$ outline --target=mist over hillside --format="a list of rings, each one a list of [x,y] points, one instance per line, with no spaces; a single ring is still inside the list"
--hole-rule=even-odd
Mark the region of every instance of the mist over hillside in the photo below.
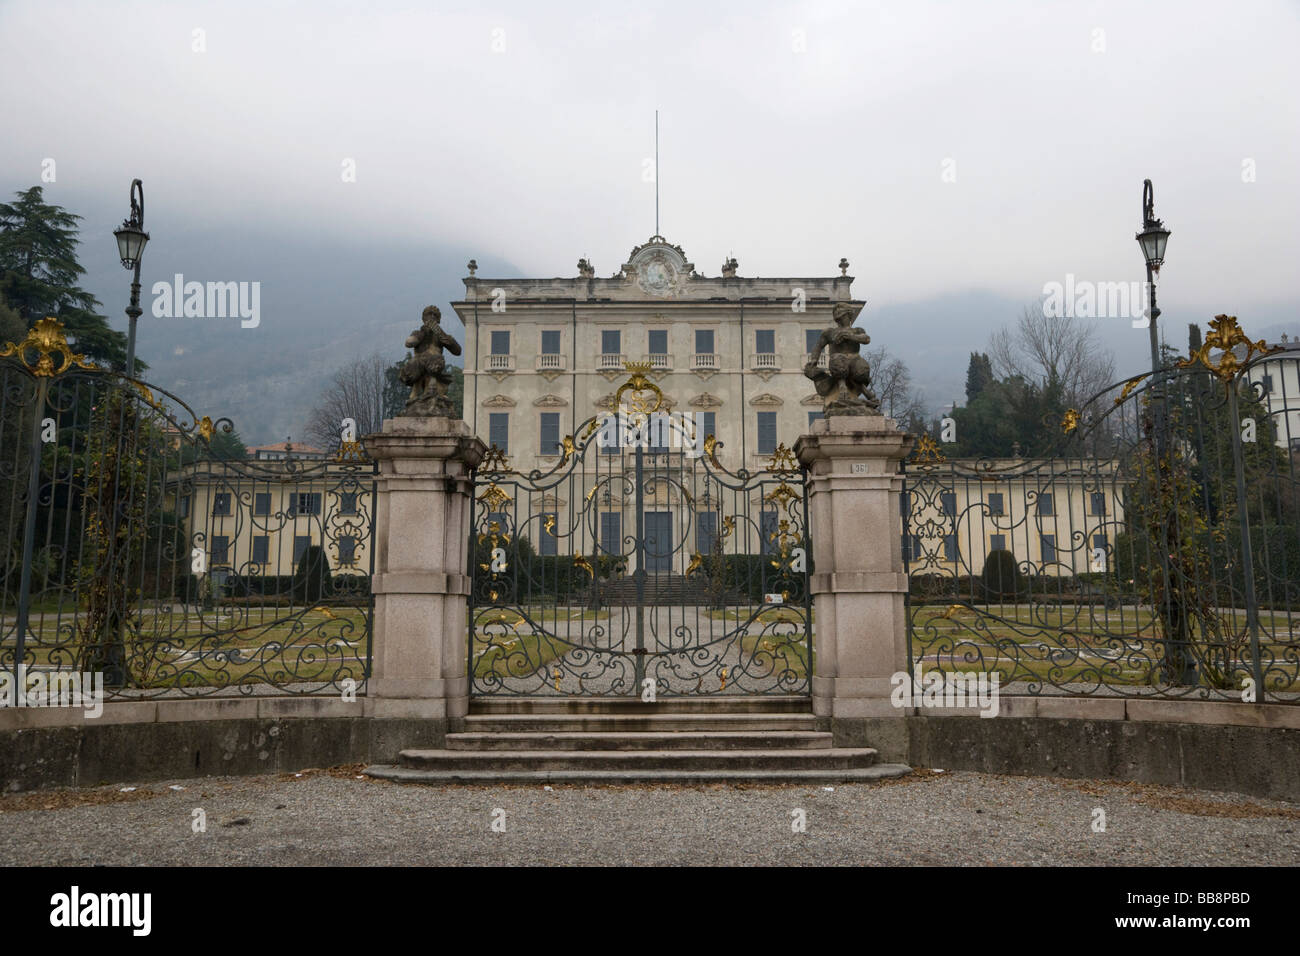
[[[333,371],[351,359],[376,352],[397,359],[425,304],[439,305],[448,330],[463,342],[464,330],[448,303],[462,295],[466,261],[477,258],[480,275],[507,277],[525,274],[506,259],[443,243],[386,243],[374,236],[301,238],[257,233],[233,235],[219,231],[185,231],[165,223],[157,226],[145,260],[137,353],[150,365],[146,379],[179,395],[200,414],[230,418],[247,444],[262,444],[302,435],[314,402]],[[859,279],[853,291],[868,302],[859,320],[874,340],[906,363],[931,415],[953,402],[963,403],[969,353],[986,350],[992,333],[1038,302],[1037,289],[1027,285],[1023,299],[976,289],[914,301],[877,303],[870,279]],[[260,325],[243,329],[239,319],[155,318],[151,290],[156,281],[172,282],[178,272],[188,281],[260,281]],[[101,299],[112,324],[122,329],[129,278],[116,262],[111,239],[112,216],[92,210],[83,226],[82,260],[88,270],[84,285]],[[1132,374],[1149,366],[1148,334],[1125,319],[1094,319],[1099,342],[1115,354],[1117,378]],[[1295,307],[1282,303],[1240,315],[1248,334],[1275,340],[1283,333],[1300,334]],[[1185,308],[1163,306],[1160,327],[1164,338],[1185,352],[1189,320],[1205,325],[1214,313],[1232,306],[1209,306],[1193,317]]]

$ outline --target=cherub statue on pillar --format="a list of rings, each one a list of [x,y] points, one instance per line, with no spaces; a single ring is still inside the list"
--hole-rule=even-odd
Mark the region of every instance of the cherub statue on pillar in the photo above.
[[[847,303],[837,303],[831,312],[836,325],[822,333],[815,351],[804,368],[804,375],[813,382],[817,393],[824,401],[825,416],[847,416],[880,415],[880,403],[870,386],[871,381],[869,363],[860,354],[861,347],[870,343],[870,337],[865,331],[852,325],[856,310]],[[829,352],[827,367],[822,369],[818,363],[824,350]]]
[[[424,309],[421,326],[409,335],[404,345],[415,353],[404,362],[399,371],[399,380],[412,388],[401,416],[422,417],[454,417],[456,413],[447,392],[453,378],[447,370],[443,349],[454,355],[461,355],[461,348],[458,342],[440,327],[440,309],[431,305]]]

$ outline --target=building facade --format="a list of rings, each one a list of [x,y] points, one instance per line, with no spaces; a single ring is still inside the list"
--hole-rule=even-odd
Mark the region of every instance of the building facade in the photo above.
[[[574,434],[587,418],[614,409],[614,391],[627,377],[625,362],[649,363],[651,379],[663,390],[665,407],[676,413],[691,412],[721,444],[718,458],[728,469],[762,466],[782,442],[789,446],[821,412],[821,402],[801,370],[820,333],[832,324],[831,307],[843,301],[859,311],[866,302],[853,298],[847,262],[842,260],[838,277],[743,278],[734,259],[725,263],[720,277],[702,276],[679,247],[658,236],[635,248],[613,277],[600,279],[583,259],[577,277],[548,279],[490,279],[471,274],[465,278],[465,298],[451,304],[465,325],[465,418],[482,439],[504,450],[515,467],[548,466],[558,458],[560,438]]]

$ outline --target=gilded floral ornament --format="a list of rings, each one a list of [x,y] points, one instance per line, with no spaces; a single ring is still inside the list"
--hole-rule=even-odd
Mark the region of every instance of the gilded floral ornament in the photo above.
[[[1209,322],[1211,330],[1206,336],[1203,345],[1187,359],[1177,363],[1177,368],[1188,368],[1200,364],[1217,376],[1225,386],[1230,385],[1242,366],[1250,362],[1256,353],[1267,355],[1281,350],[1281,346],[1268,346],[1263,340],[1251,341],[1239,326],[1237,317],[1221,314]],[[1217,365],[1210,360],[1210,349],[1222,349]],[[1246,352],[1244,359],[1238,359],[1235,349],[1240,346],[1245,346]]]
[[[1061,423],[1064,433],[1069,434],[1078,428],[1080,421],[1080,414],[1078,410],[1069,407],[1065,413]]]
[[[84,355],[75,353],[67,342],[62,323],[54,317],[47,317],[37,321],[21,342],[7,344],[0,352],[0,357],[16,356],[33,376],[40,377],[52,377],[62,374],[73,366],[94,370],[98,367],[86,360]],[[36,353],[36,361],[30,361],[31,353]],[[58,360],[57,366],[54,358],[57,354]]]
[[[502,507],[512,501],[511,496],[493,482],[477,499],[487,507],[489,511],[500,511]]]
[[[799,465],[793,453],[784,443],[779,443],[767,466],[767,470],[775,472],[791,472],[798,471]]]
[[[506,473],[511,472],[506,453],[496,445],[492,445],[485,454],[479,466],[479,471],[492,471]]]
[[[346,462],[350,461],[363,462],[368,460],[365,452],[359,440],[343,441],[335,455],[335,461],[340,462]]]
[[[621,405],[624,393],[629,391],[633,393],[628,406],[633,413],[650,414],[659,410],[663,402],[663,394],[661,389],[646,377],[653,370],[650,362],[639,363],[627,362],[623,365],[631,377],[615,393],[615,405]],[[653,405],[650,399],[647,395],[653,395]]]
[[[922,434],[916,444],[912,462],[923,464],[943,463],[947,460],[932,437],[926,434]]]

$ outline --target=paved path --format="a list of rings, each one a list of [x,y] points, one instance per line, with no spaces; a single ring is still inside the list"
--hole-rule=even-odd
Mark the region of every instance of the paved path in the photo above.
[[[326,772],[174,782],[182,791],[155,782],[123,794],[116,788],[0,797],[0,864],[336,865],[347,864],[673,864],[677,865],[1076,864],[1134,865],[1261,864],[1295,865],[1300,859],[1300,806],[1229,795],[1150,786],[931,772],[875,785],[763,787],[416,787],[356,779],[353,769]],[[1106,810],[1106,833],[1091,832],[1094,807]],[[807,832],[791,832],[794,809],[806,811]],[[193,809],[205,810],[207,832],[192,832]],[[505,810],[505,833],[490,830],[495,808]]]

